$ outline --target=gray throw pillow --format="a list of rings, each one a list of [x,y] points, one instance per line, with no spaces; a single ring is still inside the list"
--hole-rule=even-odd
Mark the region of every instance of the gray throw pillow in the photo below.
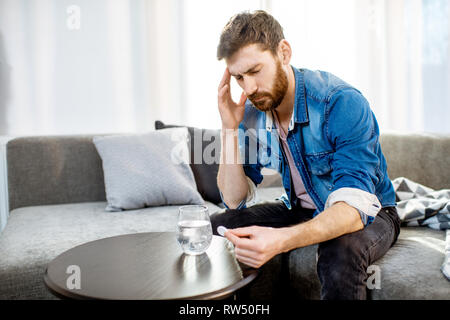
[[[190,147],[190,165],[193,172],[197,187],[197,188],[203,199],[216,204],[221,204],[222,202],[217,184],[217,177],[219,166],[221,141],[220,130],[203,129],[192,127],[187,127],[190,138],[189,149]],[[155,129],[158,130],[176,127],[185,127],[183,126],[166,124],[158,120],[155,123]],[[203,155],[208,151],[207,149],[211,150],[212,161],[206,162]],[[200,152],[200,162],[196,157],[195,152]],[[197,143],[200,143],[201,148],[198,148]]]
[[[174,128],[151,132],[144,134],[137,134],[102,136],[93,137],[93,141],[102,160],[104,175],[106,196],[108,204],[106,208],[107,211],[118,211],[130,209],[136,209],[151,206],[193,204],[201,204],[205,203],[197,189],[193,174],[189,164],[188,133],[186,128]]]

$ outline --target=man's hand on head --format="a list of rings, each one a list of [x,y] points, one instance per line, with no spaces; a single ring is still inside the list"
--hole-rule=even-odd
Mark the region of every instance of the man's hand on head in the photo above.
[[[223,129],[238,129],[239,123],[243,120],[245,109],[245,102],[247,98],[244,92],[242,92],[239,102],[235,103],[232,98],[231,94],[230,81],[231,75],[227,67],[224,72],[223,76],[218,88],[218,107],[222,121],[222,125]]]
[[[242,228],[228,229],[225,233],[225,237],[234,244],[236,259],[245,264],[254,268],[259,268],[276,255],[283,252],[283,245],[286,235],[282,233],[282,229],[267,227],[251,226]]]

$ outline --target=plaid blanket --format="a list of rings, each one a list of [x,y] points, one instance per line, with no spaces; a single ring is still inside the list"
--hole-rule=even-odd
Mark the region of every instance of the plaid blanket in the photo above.
[[[397,210],[403,226],[427,226],[434,229],[441,230],[446,230],[445,259],[441,267],[441,270],[447,279],[450,280],[450,189],[436,190],[427,187],[403,177],[392,180],[396,194]]]

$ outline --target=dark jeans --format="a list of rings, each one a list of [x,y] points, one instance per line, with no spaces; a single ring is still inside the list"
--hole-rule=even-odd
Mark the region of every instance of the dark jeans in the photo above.
[[[400,222],[395,206],[381,209],[373,222],[363,229],[352,233],[343,235],[337,238],[320,243],[318,249],[317,271],[321,285],[321,299],[367,299],[367,288],[365,282],[368,277],[367,268],[377,260],[383,256],[396,241],[400,231]],[[276,227],[284,227],[304,222],[312,218],[314,210],[298,207],[288,210],[284,204],[280,203],[269,203],[256,205],[245,209],[229,209],[224,213],[211,215],[211,220],[214,234],[217,234],[217,227],[222,225],[228,228],[236,228],[254,225]],[[281,270],[288,270],[285,266]]]

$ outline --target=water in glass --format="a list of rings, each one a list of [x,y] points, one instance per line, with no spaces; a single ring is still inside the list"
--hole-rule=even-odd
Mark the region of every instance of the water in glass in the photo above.
[[[178,226],[177,239],[183,251],[187,254],[196,255],[204,253],[210,245],[212,238],[212,230],[207,207],[200,205],[192,205],[180,207],[179,212]]]

